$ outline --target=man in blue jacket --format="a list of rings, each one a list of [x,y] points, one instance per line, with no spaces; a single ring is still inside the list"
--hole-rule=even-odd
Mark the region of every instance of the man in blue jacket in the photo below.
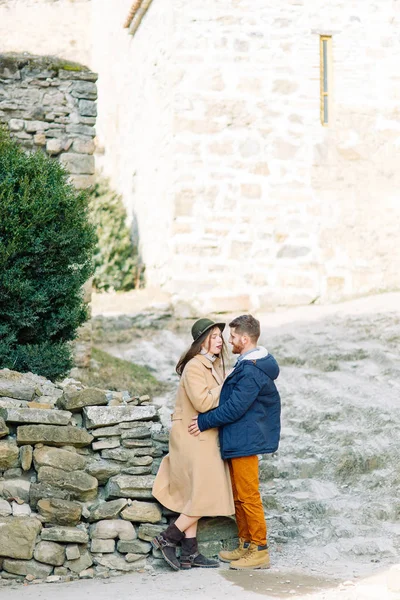
[[[211,428],[219,427],[220,450],[222,458],[228,460],[231,476],[235,507],[235,512],[239,535],[239,547],[232,552],[222,551],[218,554],[222,561],[229,562],[232,569],[245,569],[268,568],[270,564],[267,541],[267,528],[259,488],[258,455],[275,452],[278,448],[280,436],[280,397],[274,382],[279,374],[279,367],[275,359],[265,348],[256,346],[260,333],[260,322],[250,315],[243,315],[233,320],[229,325],[231,329],[229,341],[232,346],[233,353],[239,356],[234,368],[225,380],[221,392],[219,406],[194,418],[188,432],[194,435]]]

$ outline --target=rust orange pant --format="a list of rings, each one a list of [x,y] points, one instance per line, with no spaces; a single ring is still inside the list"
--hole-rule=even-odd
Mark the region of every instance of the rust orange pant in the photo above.
[[[228,460],[231,477],[235,508],[235,513],[238,529],[239,537],[246,541],[250,541],[258,545],[266,545],[267,529],[259,488],[258,455],[253,456],[234,458]]]

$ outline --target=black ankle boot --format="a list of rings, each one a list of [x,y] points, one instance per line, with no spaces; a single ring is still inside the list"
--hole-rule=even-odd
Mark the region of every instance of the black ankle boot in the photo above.
[[[185,538],[185,534],[177,528],[175,524],[171,524],[168,528],[155,537],[151,542],[153,547],[161,551],[166,562],[175,570],[180,570],[180,563],[176,555],[176,546]]]
[[[180,560],[180,565],[181,569],[189,569],[193,567],[210,568],[215,568],[219,566],[219,561],[207,558],[203,555],[198,552],[198,546],[196,538],[183,538],[181,546],[182,548]]]

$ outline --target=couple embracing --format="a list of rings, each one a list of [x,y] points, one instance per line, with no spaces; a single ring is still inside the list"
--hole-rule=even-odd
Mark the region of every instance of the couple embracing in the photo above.
[[[160,549],[166,562],[175,570],[196,567],[210,568],[219,566],[219,561],[207,558],[199,553],[196,539],[198,520],[204,516],[229,516],[235,513],[238,529],[239,547],[232,551],[220,551],[219,559],[230,564],[233,569],[269,568],[269,559],[266,523],[259,488],[258,455],[277,451],[280,435],[280,397],[274,382],[280,372],[277,362],[266,349],[257,345],[260,334],[260,322],[250,315],[243,315],[231,321],[229,342],[233,353],[239,355],[233,370],[226,377],[224,359],[225,346],[223,337],[224,323],[216,323],[208,319],[201,319],[192,326],[193,343],[180,359],[176,368],[180,378],[169,441],[169,454],[163,459],[153,487],[153,495],[164,506],[179,514],[178,519],[151,541],[154,547]],[[181,545],[180,559],[176,554],[177,545]]]

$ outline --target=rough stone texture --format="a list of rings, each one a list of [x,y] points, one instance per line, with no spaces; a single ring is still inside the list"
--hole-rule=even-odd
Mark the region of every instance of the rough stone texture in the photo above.
[[[19,575],[32,575],[36,579],[40,579],[45,578],[51,574],[52,570],[52,566],[43,564],[34,560],[27,560],[29,561],[21,560],[5,559],[3,563],[3,569],[8,572]]]
[[[88,541],[88,535],[86,531],[77,528],[71,527],[53,527],[49,528],[42,529],[41,536],[42,540],[68,543],[86,544]]]
[[[150,523],[156,523],[160,521],[162,517],[162,513],[160,508],[158,504],[146,502],[133,501],[131,505],[126,508],[122,511],[121,516],[124,519],[135,522]]]
[[[97,478],[100,484],[106,484],[109,478],[120,473],[121,471],[121,463],[99,459],[95,459],[89,461],[86,467],[86,471],[91,475]]]
[[[120,446],[120,441],[119,439],[107,438],[104,440],[99,440],[95,442],[92,443],[92,449],[95,451],[99,451],[105,449],[111,449],[116,448]]]
[[[64,471],[69,471],[84,470],[86,465],[86,458],[80,454],[63,449],[45,446],[39,448],[35,448],[33,455],[36,470],[43,466],[47,466],[57,468],[61,466]]]
[[[139,539],[149,542],[157,535],[163,531],[166,528],[165,525],[145,524],[140,524],[138,531],[138,535]]]
[[[110,569],[116,570],[124,572],[134,571],[142,568],[146,565],[145,561],[141,555],[138,555],[137,561],[129,563],[125,560],[123,556],[114,554],[105,556],[96,556],[94,560],[96,564],[104,566]]]
[[[20,446],[19,457],[21,465],[23,471],[29,471],[31,467],[33,458],[33,450],[32,446],[28,445],[25,445],[21,447]]]
[[[79,411],[86,406],[106,405],[108,401],[107,398],[106,393],[102,390],[91,388],[80,390],[66,388],[62,397],[58,400],[57,405],[58,407],[68,411],[74,412]]]
[[[134,540],[128,541],[123,540],[119,540],[117,544],[117,550],[121,553],[125,554],[129,553],[140,554],[146,554],[150,552],[152,548],[151,543],[138,539]]]
[[[9,428],[7,427],[5,422],[3,418],[1,416],[0,418],[0,438],[2,438],[8,435],[9,433]]]
[[[121,512],[127,505],[128,501],[124,499],[119,499],[111,501],[102,503],[101,505],[91,511],[89,519],[90,522],[98,521],[108,519],[114,519],[118,517]]]
[[[111,425],[113,425],[124,422],[138,421],[142,420],[144,421],[154,419],[157,415],[156,407],[150,405],[145,407],[135,406],[105,407],[86,407],[83,411],[85,422],[85,426],[89,429]]]
[[[70,492],[59,487],[53,486],[49,484],[45,483],[33,483],[30,487],[30,505],[35,509],[40,499],[55,499],[70,500],[71,498]]]
[[[82,509],[81,505],[75,502],[53,498],[41,498],[37,504],[37,509],[39,513],[43,518],[44,522],[59,525],[75,525],[79,523],[82,513]]]
[[[0,517],[4,517],[9,516],[12,512],[12,508],[9,502],[1,498],[0,499]]]
[[[0,471],[8,469],[19,466],[19,451],[18,447],[13,439],[8,440],[0,440]]]
[[[111,478],[108,482],[106,488],[106,494],[107,498],[124,497],[139,499],[148,499],[153,497],[151,492],[155,477],[150,475],[144,476],[118,475]]]
[[[115,540],[113,539],[93,539],[91,543],[91,552],[96,553],[113,553],[115,549]]]
[[[75,544],[73,544],[67,546],[65,551],[66,557],[69,560],[75,560],[81,557],[80,556],[79,546]]]
[[[79,500],[84,502],[93,499],[97,496],[98,483],[97,479],[88,474],[83,471],[77,471],[69,472],[51,467],[40,467],[38,471],[38,481],[41,482],[47,483],[56,487],[59,487],[69,492],[71,499]]]
[[[3,368],[0,372],[0,397],[6,397],[21,400],[29,401],[33,399],[36,389],[35,383],[28,380],[23,375]]]
[[[14,517],[32,516],[31,515],[32,511],[30,505],[25,503],[21,504],[17,502],[13,501],[12,504],[12,513]]]
[[[34,518],[28,518],[22,517],[18,518],[12,517],[0,518],[0,556],[12,558],[30,560],[33,556],[36,539],[42,528],[41,522]]]
[[[71,413],[67,411],[61,411],[26,408],[28,409],[20,408],[9,408],[7,409],[0,409],[0,413],[1,415],[7,423],[29,423],[36,424],[59,425],[67,425],[69,422],[71,417]]]
[[[88,551],[83,551],[79,558],[75,560],[67,560],[65,564],[72,572],[76,573],[80,573],[91,566],[93,562],[92,558]]]
[[[135,529],[131,523],[120,519],[112,519],[110,520],[106,520],[100,521],[90,526],[90,534],[93,539],[113,539],[118,538],[122,540],[131,540],[136,539],[137,535]]]
[[[225,517],[215,518],[200,519],[197,536],[199,542],[223,540],[237,537],[237,528],[235,520],[233,518]]]
[[[44,541],[40,541],[36,546],[34,552],[34,558],[38,561],[42,563],[46,563],[50,565],[57,566],[62,566],[64,562],[65,558],[65,546],[54,542]]]
[[[93,438],[86,430],[70,426],[38,425],[24,425],[17,428],[17,442],[20,444],[32,444],[43,443],[54,446],[71,445],[77,447],[82,447],[87,446],[92,442]]]
[[[3,481],[0,481],[0,496],[7,498],[14,498],[16,497],[27,503],[30,502],[30,496],[31,484],[29,480],[20,478]]]

